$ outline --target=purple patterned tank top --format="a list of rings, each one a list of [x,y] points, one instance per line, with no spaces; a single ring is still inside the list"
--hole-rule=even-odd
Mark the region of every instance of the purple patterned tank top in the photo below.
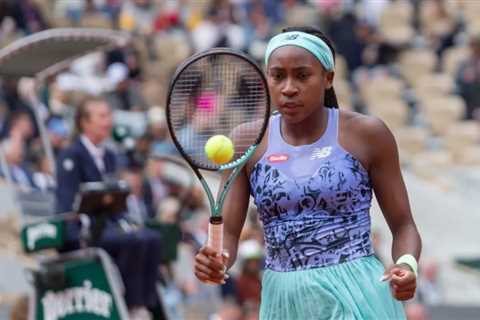
[[[373,254],[370,237],[370,217],[369,212],[372,196],[372,190],[368,174],[359,161],[341,147],[338,142],[338,125],[339,113],[338,109],[328,109],[328,122],[326,130],[320,139],[311,145],[291,146],[284,141],[280,131],[280,115],[271,116],[267,151],[255,165],[250,176],[251,191],[264,227],[266,250],[266,268],[276,271],[288,271],[301,270],[337,264]]]

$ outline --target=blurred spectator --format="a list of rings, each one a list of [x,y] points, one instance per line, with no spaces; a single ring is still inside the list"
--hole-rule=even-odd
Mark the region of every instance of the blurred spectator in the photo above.
[[[143,72],[142,70],[140,53],[134,48],[116,48],[107,52],[105,55],[105,64],[107,67],[115,63],[120,63],[125,65],[128,69],[128,78],[132,80],[141,81]]]
[[[459,26],[458,16],[452,5],[449,1],[439,0],[425,0],[420,3],[420,18],[422,33],[425,37],[429,45],[440,58],[445,50],[446,49],[454,44],[454,36],[458,33],[460,25]]]
[[[192,249],[193,257],[202,245],[207,241],[208,232],[209,216],[207,212],[200,212],[200,213],[192,217],[184,222],[183,228],[184,234],[183,241],[189,245]]]
[[[79,25],[84,14],[86,9],[87,1],[55,1],[54,12],[56,17],[60,19],[65,18],[69,20],[74,27]]]
[[[226,300],[220,307],[218,311],[214,314],[210,316],[208,320],[242,320],[243,318],[243,314],[242,309],[238,305],[231,301]]]
[[[135,139],[134,146],[127,151],[127,157],[128,165],[133,166],[145,166],[147,162],[150,155],[150,152],[152,140],[151,136],[147,133]]]
[[[253,57],[259,61],[263,61],[263,54],[267,44],[267,40],[272,31],[273,27],[266,14],[265,9],[261,2],[253,1],[249,3],[247,13],[247,19],[243,23],[246,44],[249,52]],[[281,5],[279,1],[277,5]]]
[[[197,25],[192,32],[192,39],[194,43],[194,47],[196,51],[202,51],[214,47],[230,47],[239,50],[244,49],[247,43],[245,37],[244,31],[237,22],[233,13],[233,9],[232,5],[229,1],[221,0],[215,0],[211,2],[206,14],[206,18]]]
[[[132,158],[130,154],[135,147],[136,142],[131,132],[130,128],[124,125],[117,123],[112,129],[112,139],[109,144],[109,145],[115,152],[117,158],[116,161],[119,169],[123,169],[127,168],[132,165],[136,166],[138,164],[132,161]]]
[[[153,29],[153,24],[157,15],[158,11],[157,2],[150,0],[134,0],[130,1],[125,1],[121,9],[119,17],[119,27],[124,30],[141,34],[142,35],[148,35],[152,33]]]
[[[145,190],[148,190],[148,197],[153,199],[152,203],[156,213],[156,218],[161,221],[173,221],[182,223],[205,209],[205,199],[204,190],[198,185],[190,185],[190,179],[194,179],[190,172],[183,172],[181,171],[176,173],[167,171],[169,162],[153,155],[149,158],[146,173],[146,181]],[[182,231],[187,232],[187,230]]]
[[[48,24],[43,15],[37,3],[33,0],[24,0],[20,1],[10,1],[11,9],[11,14],[18,28],[27,34],[35,33],[48,28]]]
[[[44,192],[50,192],[55,191],[56,186],[56,182],[53,173],[48,157],[44,153],[40,153],[35,156],[34,163],[35,171],[34,171],[32,179],[34,183],[37,188]]]
[[[179,220],[178,214],[180,209],[181,209],[181,205],[179,201],[176,197],[168,197],[161,202],[158,208],[156,216],[157,221],[164,223],[171,224],[176,224]]]
[[[107,70],[107,80],[110,84],[112,89],[106,96],[109,103],[114,110],[139,111],[145,111],[148,106],[141,95],[138,88],[129,78],[129,69],[124,63],[112,63]]]
[[[24,158],[24,148],[23,141],[17,137],[13,137],[3,142],[3,149],[10,174],[13,182],[21,189],[27,191],[34,188],[34,184],[31,173],[25,165]],[[5,173],[2,172],[2,175],[5,176]]]
[[[347,12],[331,21],[328,28],[328,32],[331,37],[333,42],[337,44],[338,51],[345,59],[350,73],[354,71],[359,67],[363,65],[363,61],[364,51],[369,43],[373,32],[370,26],[364,22],[358,21],[358,18],[353,13]]]
[[[465,101],[467,109],[466,110],[465,119],[476,119],[480,120],[480,35],[475,35],[470,40],[470,55],[468,59],[461,64],[457,73],[456,81],[459,93]]]
[[[192,41],[193,39],[195,49],[197,52],[206,50],[215,46],[222,41],[222,37],[220,25],[216,22],[219,20],[218,13],[218,9],[212,9],[207,15],[206,19],[202,20],[196,28],[192,32]]]
[[[437,261],[424,259],[420,266],[420,270],[416,295],[418,300],[419,301],[427,305],[439,305],[442,301],[442,291],[440,286],[438,277],[439,267]]]
[[[165,112],[163,108],[156,106],[149,109],[147,118],[149,122],[148,127],[148,132],[152,139],[152,143],[150,149],[152,154],[161,155],[174,155],[179,154],[170,138],[167,126]]]
[[[423,305],[418,303],[407,303],[405,307],[405,311],[407,318],[407,320],[429,320],[431,319],[428,312],[427,308]]]
[[[263,228],[259,218],[258,212],[255,206],[251,205],[249,209],[247,215],[247,219],[244,227],[241,234],[241,240],[255,240],[259,243],[263,245],[264,241]]]
[[[9,117],[8,124],[5,129],[7,137],[12,137],[17,138],[24,142],[28,141],[32,138],[34,133],[35,127],[32,121],[31,115],[25,111],[17,111],[11,113]]]
[[[20,37],[19,33],[17,29],[14,21],[12,17],[8,16],[0,16],[0,47],[6,46],[8,44],[14,41],[15,39]],[[0,7],[0,15],[6,11],[5,7]],[[0,6],[1,6],[6,3],[4,2],[6,1],[0,2]]]
[[[180,12],[182,5],[179,1],[170,1],[166,2],[163,2],[161,9],[154,22],[154,28],[155,32],[161,32],[170,31],[175,28],[176,30],[180,25]]]
[[[205,201],[205,193],[202,187],[198,185],[194,185],[190,191],[189,189],[186,195],[186,199],[182,201],[180,211],[182,215],[182,220],[188,219],[193,216],[207,209],[207,205]]]
[[[147,170],[147,180],[148,184],[151,189],[153,202],[155,208],[159,208],[162,201],[171,196],[177,197],[184,192],[185,187],[181,185],[179,181],[176,181],[172,175],[168,175],[166,163],[163,159],[153,156],[148,159]],[[187,202],[181,204],[185,206],[193,203],[196,198],[192,196],[187,199],[183,199],[181,200]]]
[[[64,119],[57,117],[52,117],[47,123],[47,130],[54,154],[58,155],[61,150],[65,147],[68,141],[70,134],[69,129]]]
[[[125,52],[125,63],[127,66],[129,71],[129,75],[128,75],[131,80],[140,81],[142,80],[143,73],[140,54],[137,50],[133,49],[130,50],[126,49]]]
[[[35,119],[30,102],[22,96],[19,87],[19,79],[9,78],[4,78],[0,90],[0,101],[6,106],[8,111],[11,112],[7,116],[6,122],[3,127],[3,132],[2,136],[6,136],[12,127],[12,120],[18,115],[22,114],[22,118],[24,114],[28,114],[30,120],[30,124],[33,125],[33,131],[32,136],[37,136],[37,129]],[[22,134],[30,135],[29,132],[31,130],[24,130],[28,125],[22,126]],[[21,120],[24,124],[27,121]]]
[[[241,271],[235,280],[235,286],[237,294],[237,298],[241,305],[252,305],[257,306],[260,304],[261,290],[261,272],[263,268],[262,262],[263,254],[262,246],[255,240],[246,240],[239,245],[239,252],[238,252]]]
[[[104,71],[104,55],[99,52],[93,52],[75,59],[70,65],[69,69],[56,76],[56,84],[60,90],[68,92],[79,92],[91,95],[100,95],[112,88],[111,82],[107,80]]]
[[[373,1],[367,0],[360,0],[360,8],[362,16],[369,25],[375,28],[379,27],[380,18],[385,8],[388,4],[390,0],[377,0]]]
[[[68,83],[65,87],[65,82],[62,83],[62,81],[68,80],[68,77],[62,79],[63,75],[59,75],[55,80],[48,88],[48,93],[47,102],[51,116],[60,117],[64,117],[67,119],[72,119],[74,114],[73,99],[75,95],[73,91],[68,89]]]
[[[137,166],[132,166],[123,172],[122,177],[128,184],[131,190],[131,192],[127,199],[127,205],[129,217],[138,225],[143,226],[147,220],[155,218],[155,208],[154,210],[151,194],[151,190],[148,190],[149,186],[144,179],[142,168]]]

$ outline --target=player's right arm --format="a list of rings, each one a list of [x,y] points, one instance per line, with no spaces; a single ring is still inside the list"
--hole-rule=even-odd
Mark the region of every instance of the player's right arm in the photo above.
[[[222,213],[224,228],[224,237],[223,242],[224,250],[224,254],[222,258],[215,257],[215,250],[206,246],[202,247],[195,258],[195,273],[198,278],[203,281],[211,281],[219,284],[224,283],[225,273],[234,263],[236,259],[240,235],[246,219],[250,196],[250,185],[248,177],[254,165],[262,156],[266,149],[267,145],[268,130],[255,152],[234,180],[224,202]],[[233,130],[231,136],[236,149],[242,145],[241,141],[251,141],[254,139],[250,136],[245,136],[250,132],[255,132],[258,130],[238,130],[241,126],[252,125],[260,126],[264,124],[262,120],[257,120],[252,123],[243,124]],[[221,182],[219,190],[222,190],[223,186],[229,177],[231,171],[228,170],[222,173]],[[245,149],[235,150],[244,153]]]
[[[242,229],[247,215],[250,193],[250,187],[247,174],[248,162],[241,170],[237,177],[235,178],[229,191],[227,192],[222,211],[224,234],[223,242],[224,250],[224,254],[221,258],[215,256],[216,252],[207,246],[203,246],[195,257],[195,274],[199,280],[214,282],[219,284],[224,283],[225,273],[234,263],[236,259],[239,240]],[[242,146],[242,141],[252,141],[252,138],[244,136],[245,131],[237,130],[240,126],[233,130],[231,135],[235,148]],[[231,170],[227,170],[222,173],[219,190],[222,190],[231,173]],[[246,150],[241,149],[235,151],[243,153]],[[251,158],[256,158],[257,152]]]
[[[236,258],[240,234],[245,221],[248,207],[249,197],[249,184],[244,167],[234,181],[232,186],[226,196],[222,212],[224,227],[224,251],[225,253],[221,259],[215,255],[216,253],[213,249],[206,246],[202,247],[195,257],[195,275],[202,281],[210,281],[220,284],[224,283],[225,271],[233,265]],[[220,191],[228,177],[231,171],[226,171],[222,175]]]

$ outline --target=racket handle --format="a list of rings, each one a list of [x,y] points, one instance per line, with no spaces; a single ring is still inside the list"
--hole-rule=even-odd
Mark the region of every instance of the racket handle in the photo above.
[[[210,247],[219,254],[221,255],[223,252],[223,221],[222,217],[210,217],[210,220],[208,230],[208,236],[207,245]]]

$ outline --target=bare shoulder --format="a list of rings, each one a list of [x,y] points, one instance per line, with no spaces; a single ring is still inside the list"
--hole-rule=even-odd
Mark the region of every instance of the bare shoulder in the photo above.
[[[397,149],[395,140],[393,135],[383,121],[377,117],[358,113],[346,110],[341,110],[339,123],[340,127],[339,134],[339,141],[341,145],[362,163],[364,167],[370,169],[377,163],[379,158],[386,154],[393,155],[397,154]]]
[[[355,135],[362,138],[367,139],[371,142],[376,141],[389,140],[394,138],[390,130],[384,122],[379,118],[374,116],[361,114],[359,113],[347,110],[341,110],[340,112],[341,126],[346,129],[347,133]]]
[[[372,134],[374,135],[391,132],[390,131],[384,122],[379,118],[374,116],[362,114],[355,112],[347,110],[340,110],[340,116],[345,126],[349,129],[353,130],[357,132],[362,132],[369,135]]]

